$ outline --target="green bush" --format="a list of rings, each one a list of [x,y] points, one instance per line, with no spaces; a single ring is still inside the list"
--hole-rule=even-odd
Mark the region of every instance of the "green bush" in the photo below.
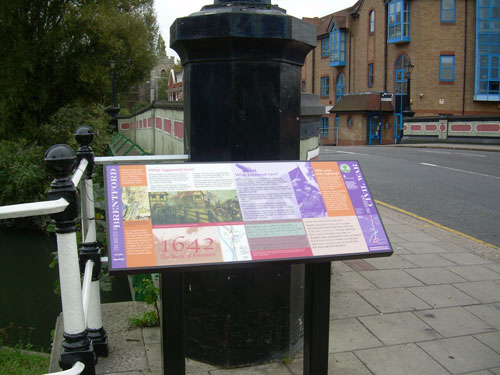
[[[43,159],[46,149],[55,144],[65,143],[69,145],[76,151],[79,146],[75,140],[74,133],[79,126],[86,125],[94,128],[95,138],[91,146],[97,156],[106,155],[109,139],[108,115],[104,112],[104,107],[99,105],[82,106],[67,106],[62,108],[51,118],[49,122],[35,129],[29,134],[20,134],[16,141],[8,140],[0,140],[0,187],[0,205],[5,205],[45,200],[51,178],[45,170]]]

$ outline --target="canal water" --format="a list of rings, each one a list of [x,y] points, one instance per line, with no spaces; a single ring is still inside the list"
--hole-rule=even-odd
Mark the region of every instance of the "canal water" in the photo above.
[[[0,344],[12,346],[19,344],[32,344],[34,350],[50,352],[51,332],[55,326],[56,319],[62,310],[60,296],[54,292],[58,278],[58,267],[50,268],[49,265],[53,259],[52,253],[57,251],[55,235],[49,235],[39,232],[32,232],[0,229]],[[102,303],[126,301],[131,299],[128,283],[126,276],[113,276],[110,280],[110,290],[101,292]]]

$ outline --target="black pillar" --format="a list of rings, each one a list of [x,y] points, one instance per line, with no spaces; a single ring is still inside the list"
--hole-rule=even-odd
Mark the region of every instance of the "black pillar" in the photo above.
[[[253,1],[232,1],[216,0],[214,4],[205,6],[201,11],[184,18],[177,19],[171,27],[171,47],[179,53],[184,70],[185,133],[185,150],[193,162],[274,160],[299,160],[300,138],[300,75],[306,54],[316,45],[316,31],[314,26],[286,14],[284,10],[272,5],[269,0]],[[186,355],[192,358],[225,367],[259,363],[289,355],[291,348],[296,347],[301,335],[291,331],[302,328],[297,316],[297,306],[303,305],[303,281],[296,282],[303,273],[303,268],[296,273],[289,264],[227,271],[194,272],[185,274]]]

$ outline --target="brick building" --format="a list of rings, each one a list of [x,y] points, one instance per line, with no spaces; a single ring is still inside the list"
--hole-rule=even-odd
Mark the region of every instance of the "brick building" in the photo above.
[[[500,143],[500,103],[499,80],[500,58],[500,2],[496,0],[360,0],[350,8],[319,18],[304,18],[317,27],[317,47],[309,53],[302,71],[302,91],[318,94],[327,109],[321,123],[321,144],[335,144],[342,145],[391,143],[399,140],[404,130],[404,139],[421,140],[470,140]],[[393,94],[392,102],[383,101],[377,104],[383,93]]]

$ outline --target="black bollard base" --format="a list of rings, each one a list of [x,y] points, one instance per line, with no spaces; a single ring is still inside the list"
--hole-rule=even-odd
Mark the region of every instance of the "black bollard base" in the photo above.
[[[98,329],[87,329],[88,337],[92,343],[94,353],[99,357],[107,357],[109,353],[108,340],[107,334],[103,328]]]
[[[64,370],[70,369],[78,361],[82,362],[85,366],[85,367],[81,375],[95,375],[95,365],[97,362],[97,358],[94,352],[92,342],[88,339],[87,332],[85,331],[78,334],[70,334],[64,333],[64,340],[62,344],[62,348],[61,357],[58,365]]]

